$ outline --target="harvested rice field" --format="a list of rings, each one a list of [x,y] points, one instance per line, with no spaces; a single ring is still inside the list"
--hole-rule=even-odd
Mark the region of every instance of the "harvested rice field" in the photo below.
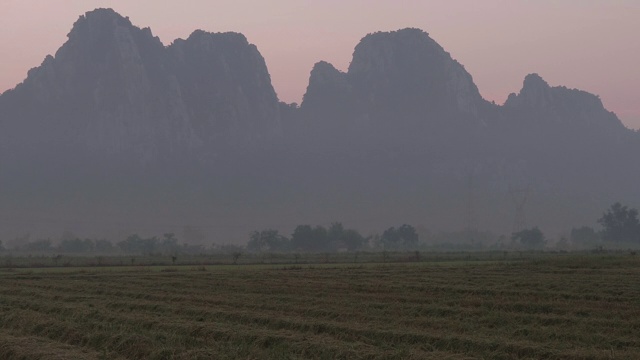
[[[65,269],[0,269],[0,359],[640,359],[640,259],[627,255],[551,256],[536,260],[438,263],[424,262],[381,264],[234,266],[117,267]]]

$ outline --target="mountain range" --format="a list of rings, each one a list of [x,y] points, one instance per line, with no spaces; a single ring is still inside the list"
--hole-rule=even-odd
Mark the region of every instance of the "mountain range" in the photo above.
[[[597,96],[580,90],[551,86],[537,74],[527,75],[519,92],[511,94],[502,106],[483,99],[469,72],[424,31],[412,28],[366,35],[355,48],[348,70],[344,72],[321,60],[310,71],[309,85],[300,106],[279,101],[261,53],[241,34],[198,31],[165,47],[149,28],[141,29],[111,9],[98,9],[81,16],[58,51],[29,72],[24,82],[0,95],[0,214],[4,220],[0,236],[12,237],[29,232],[43,236],[70,230],[91,236],[120,237],[126,234],[190,229],[191,241],[244,242],[252,229],[275,228],[287,233],[295,224],[341,221],[371,233],[404,223],[416,224],[424,233],[465,228],[507,233],[526,215],[527,226],[537,225],[554,237],[578,225],[592,225],[606,207],[617,200],[640,205],[639,133],[625,127],[615,114],[607,110]],[[527,205],[516,212],[518,203]]]

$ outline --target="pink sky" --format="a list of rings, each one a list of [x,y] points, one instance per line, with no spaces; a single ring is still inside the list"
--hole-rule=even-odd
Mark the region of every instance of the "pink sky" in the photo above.
[[[62,1],[40,0],[0,0],[0,48],[2,55],[0,66],[0,92],[11,88],[24,79],[28,69],[39,65],[47,54],[53,54],[66,40],[66,35],[79,15],[98,7],[109,7],[130,18],[137,27],[148,27],[166,44],[189,35],[195,29],[217,32],[236,31],[245,34],[258,48],[266,60],[276,90],[281,100],[299,103],[305,91],[310,70],[316,61],[327,60],[343,71],[347,69],[355,45],[366,33],[416,27],[426,31],[470,71],[484,98],[502,103],[510,92],[518,92],[525,74],[537,72],[551,84],[582,89],[599,95],[608,109],[615,112],[627,126],[640,129],[640,0],[547,0],[525,1],[501,0],[255,0],[199,0],[177,1],[141,0],[68,0]]]

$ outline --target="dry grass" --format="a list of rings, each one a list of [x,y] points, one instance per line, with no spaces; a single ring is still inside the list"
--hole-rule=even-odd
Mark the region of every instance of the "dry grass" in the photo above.
[[[640,359],[640,260],[624,256],[560,258],[512,263],[468,264],[404,264],[330,267],[284,266],[271,268],[235,267],[182,268],[178,271],[105,271],[101,269],[70,273],[12,271],[0,273],[0,359],[265,359],[426,359]]]

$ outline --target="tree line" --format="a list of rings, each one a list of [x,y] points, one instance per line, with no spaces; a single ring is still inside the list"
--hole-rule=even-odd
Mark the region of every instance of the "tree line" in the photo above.
[[[424,249],[425,245],[414,227],[406,224],[396,227],[390,227],[379,236],[377,235],[365,237],[353,229],[345,229],[342,223],[337,222],[328,227],[304,225],[297,226],[289,238],[271,229],[251,233],[246,249],[251,252],[330,252],[372,250],[383,251],[407,251]],[[637,209],[622,205],[618,202],[607,209],[597,221],[602,228],[599,232],[591,227],[585,226],[571,229],[570,239],[562,237],[554,244],[556,249],[582,249],[605,244],[617,244],[640,245],[640,223]],[[493,244],[487,248],[487,240],[491,238],[490,234],[478,232],[465,232],[450,237],[464,238],[467,242],[460,248],[469,249],[509,250],[507,249],[541,250],[550,245],[543,232],[537,226],[512,233],[509,241],[503,236],[498,237]],[[476,239],[484,242],[475,242]]]
[[[105,254],[118,253],[148,255],[174,255],[180,253],[191,253],[195,254],[204,252],[204,247],[201,245],[180,244],[174,233],[166,233],[161,237],[143,237],[137,234],[132,234],[125,239],[114,244],[110,240],[101,239],[95,240],[86,238],[70,237],[68,234],[56,244],[50,239],[39,239],[31,241],[27,236],[23,237],[21,243],[12,250],[31,253],[65,253],[74,254],[97,253]],[[6,250],[0,241],[0,251]]]
[[[597,230],[592,227],[584,226],[572,229],[570,235],[570,242],[573,244],[581,244],[593,246],[611,244],[622,245],[640,245],[640,222],[638,210],[616,202],[605,211],[596,222],[601,226],[601,230]]]
[[[79,238],[66,233],[59,242],[55,243],[50,239],[40,239],[31,241],[28,236],[14,240],[13,250],[30,253],[117,253],[147,255],[201,254],[207,252],[237,253],[243,251],[258,253],[284,253],[288,252],[317,253],[371,251],[403,251],[422,250],[427,248],[425,239],[421,239],[415,227],[407,224],[388,228],[379,235],[364,236],[358,230],[347,228],[339,221],[327,226],[298,225],[288,237],[273,229],[250,232],[248,241],[244,246],[230,245],[220,246],[215,249],[205,249],[204,245],[181,244],[174,233],[165,233],[161,237],[142,237],[135,233],[116,243],[102,239],[96,240]],[[556,249],[579,249],[609,244],[630,245],[640,245],[640,223],[638,210],[615,202],[596,222],[603,228],[598,231],[592,227],[586,226],[572,229],[569,238],[562,237],[555,244]],[[541,250],[549,245],[542,231],[537,226],[511,234],[510,240],[503,236],[496,237],[487,232],[473,232],[443,233],[438,237],[442,243],[439,248],[432,243],[431,248],[443,250],[457,250],[472,249],[501,250],[518,249]],[[0,251],[7,251],[0,240]]]
[[[245,249],[250,252],[307,252],[311,253],[348,252],[362,251],[378,245],[382,250],[399,251],[416,249],[419,245],[419,234],[413,226],[405,224],[398,227],[392,227],[385,230],[381,236],[363,236],[358,230],[345,228],[341,222],[336,222],[327,227],[322,226],[300,225],[296,227],[290,237],[280,234],[278,230],[270,229],[252,232]]]

